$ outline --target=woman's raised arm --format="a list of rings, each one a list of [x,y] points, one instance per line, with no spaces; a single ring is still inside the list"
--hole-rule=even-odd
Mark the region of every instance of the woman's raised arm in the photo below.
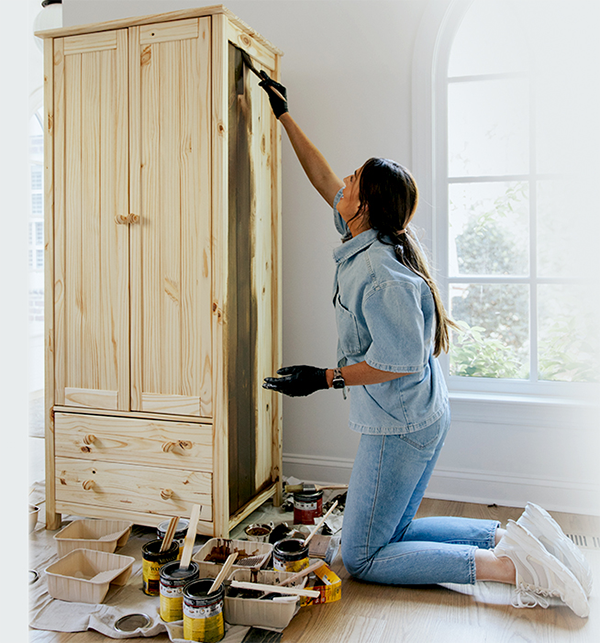
[[[307,176],[314,187],[331,207],[337,193],[344,183],[333,171],[325,158],[296,123],[289,113],[287,101],[287,89],[283,86],[267,77],[259,84],[267,93],[275,115],[279,120],[285,129],[295,152]]]

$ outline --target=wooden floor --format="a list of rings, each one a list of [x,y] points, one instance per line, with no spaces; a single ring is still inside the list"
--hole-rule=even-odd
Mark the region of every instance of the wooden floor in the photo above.
[[[510,586],[493,583],[480,583],[474,586],[449,585],[420,588],[389,587],[363,583],[350,578],[338,556],[332,567],[343,580],[342,599],[336,603],[302,608],[283,633],[282,643],[568,643],[600,643],[600,603],[596,586],[590,599],[591,615],[586,619],[577,618],[566,606],[517,610],[510,605],[512,593]],[[424,499],[418,516],[445,515],[498,519],[504,525],[509,518],[517,519],[523,510],[519,509]],[[567,534],[587,535],[590,546],[590,536],[600,536],[600,519],[569,514],[552,513]],[[92,631],[80,633],[57,633],[32,630],[30,640],[35,643],[97,643],[108,639]],[[593,568],[596,579],[600,579],[600,550],[584,546],[583,551]],[[165,633],[151,639],[160,643],[169,641]],[[152,640],[137,638],[130,641]]]

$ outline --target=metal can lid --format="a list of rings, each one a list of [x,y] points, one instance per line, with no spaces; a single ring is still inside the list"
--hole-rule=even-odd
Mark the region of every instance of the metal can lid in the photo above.
[[[121,632],[127,632],[125,633],[133,632],[138,629],[144,629],[151,625],[152,621],[146,614],[140,613],[133,613],[122,617],[117,620],[114,625],[114,629]]]

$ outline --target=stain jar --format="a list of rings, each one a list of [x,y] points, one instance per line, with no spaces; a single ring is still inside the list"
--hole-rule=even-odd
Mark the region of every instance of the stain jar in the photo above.
[[[322,517],[322,512],[323,490],[318,491],[294,493],[294,524],[314,525],[314,519]]]
[[[177,560],[179,550],[179,546],[177,542],[173,541],[168,551],[160,552],[162,540],[153,540],[142,546],[142,555],[143,563],[142,568],[143,590],[147,595],[155,596],[159,596],[160,590],[160,570],[162,566],[170,562]]]
[[[168,622],[183,620],[183,590],[185,585],[190,582],[199,578],[199,567],[197,563],[191,562],[189,567],[181,570],[179,561],[176,561],[165,564],[160,570],[160,616],[163,621]]]
[[[274,545],[273,554],[273,566],[275,570],[286,572],[297,572],[309,567],[309,548],[302,539],[292,538],[280,540]]]
[[[180,519],[177,524],[174,536],[174,541],[177,541],[179,545],[179,552],[177,560],[180,560],[183,550],[184,543],[190,521],[185,519]],[[157,528],[157,539],[163,540],[166,534],[168,528],[169,522],[168,520],[159,524]]]
[[[198,579],[187,584],[183,591],[183,639],[203,643],[215,643],[224,637],[224,618],[223,614],[224,594],[224,587],[223,583],[215,592],[207,595],[215,579]]]

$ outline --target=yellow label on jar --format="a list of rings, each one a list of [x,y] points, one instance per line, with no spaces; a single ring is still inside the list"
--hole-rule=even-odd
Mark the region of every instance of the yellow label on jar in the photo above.
[[[291,572],[298,572],[308,567],[309,565],[309,558],[307,557],[299,560],[291,561],[282,561],[274,557],[273,564],[274,569],[278,571]]]
[[[216,604],[204,607],[192,607],[186,604],[183,607],[183,629],[184,639],[204,643],[215,643],[221,640],[224,636],[223,604],[221,602]]]
[[[177,621],[183,618],[183,587],[166,587],[161,584],[160,591],[160,616],[163,621],[168,622]]]

